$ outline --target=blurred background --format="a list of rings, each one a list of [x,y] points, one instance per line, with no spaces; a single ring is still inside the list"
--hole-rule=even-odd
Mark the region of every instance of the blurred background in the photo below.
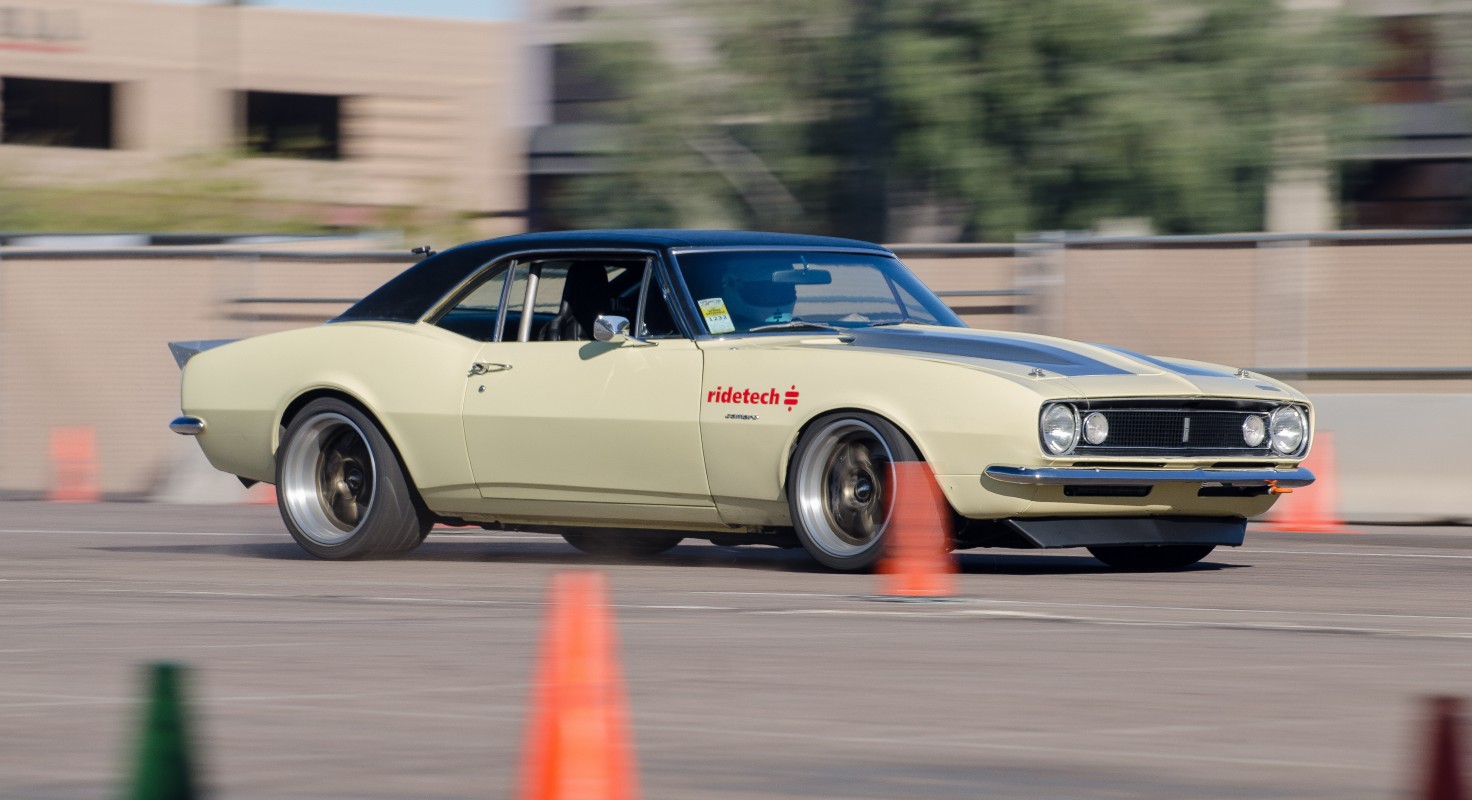
[[[19,0],[0,9],[0,498],[51,496],[68,454],[91,453],[102,498],[239,502],[245,490],[205,466],[193,443],[164,427],[177,412],[177,375],[167,340],[244,337],[323,321],[413,261],[406,249],[533,230],[611,226],[752,228],[838,235],[888,243],[974,327],[1045,333],[1253,369],[1293,381],[1317,400],[1320,428],[1334,432],[1342,512],[1361,521],[1472,521],[1472,257],[1472,3],[1431,0],[625,0],[305,0],[244,4],[94,0]]]

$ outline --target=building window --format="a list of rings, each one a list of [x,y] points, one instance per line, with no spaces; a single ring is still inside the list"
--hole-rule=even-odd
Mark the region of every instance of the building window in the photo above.
[[[3,128],[0,141],[6,144],[105,149],[113,148],[114,85],[109,83],[4,77],[0,97],[0,124]]]
[[[572,43],[552,45],[552,120],[553,124],[600,122],[612,121],[612,102],[620,98],[620,93],[606,63],[600,63],[599,52],[596,45]]]
[[[1371,102],[1393,104],[1437,102],[1442,98],[1437,73],[1437,39],[1434,26],[1435,19],[1430,16],[1399,16],[1379,18],[1376,32],[1381,50],[1381,64],[1370,72],[1368,77],[1373,86]]]
[[[1374,161],[1353,165],[1344,173],[1343,198],[1346,207],[1347,227],[1364,228],[1455,228],[1472,224],[1472,159],[1452,158],[1441,160],[1394,160]]]
[[[342,96],[329,95],[247,91],[245,95],[245,117],[244,148],[248,154],[279,157],[334,160],[341,158],[341,114]]]

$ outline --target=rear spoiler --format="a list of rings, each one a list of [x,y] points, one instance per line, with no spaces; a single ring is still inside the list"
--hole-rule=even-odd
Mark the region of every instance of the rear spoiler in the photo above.
[[[200,340],[169,342],[168,347],[181,371],[189,359],[201,352],[240,340],[237,339],[214,339],[212,340]]]

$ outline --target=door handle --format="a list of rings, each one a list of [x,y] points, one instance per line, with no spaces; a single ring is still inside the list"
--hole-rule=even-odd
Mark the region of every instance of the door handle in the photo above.
[[[472,366],[469,372],[469,376],[474,376],[483,375],[491,373],[507,371],[512,369],[512,365],[503,363],[485,362],[475,362]]]

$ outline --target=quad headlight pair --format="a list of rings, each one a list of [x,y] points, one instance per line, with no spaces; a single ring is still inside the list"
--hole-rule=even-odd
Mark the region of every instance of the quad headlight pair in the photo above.
[[[1054,455],[1062,455],[1074,449],[1081,440],[1090,445],[1103,445],[1109,440],[1110,422],[1106,411],[1093,411],[1081,416],[1079,410],[1070,403],[1053,403],[1044,407],[1040,419],[1041,438],[1047,450]],[[1306,412],[1299,406],[1285,405],[1263,414],[1251,414],[1245,417],[1241,427],[1243,445],[1249,448],[1261,447],[1266,441],[1274,452],[1283,455],[1292,455],[1300,450],[1307,436],[1308,426]]]
[[[1242,429],[1244,444],[1255,449],[1268,441],[1272,450],[1281,455],[1290,455],[1299,451],[1307,435],[1307,418],[1302,408],[1295,406],[1281,406],[1267,415],[1255,414],[1249,416],[1243,421]]]
[[[1048,449],[1055,454],[1066,453],[1077,445],[1080,438],[1092,445],[1102,444],[1108,440],[1110,426],[1109,419],[1105,414],[1097,411],[1089,413],[1081,418],[1078,410],[1070,404],[1054,403],[1044,410],[1041,423],[1043,439]]]

